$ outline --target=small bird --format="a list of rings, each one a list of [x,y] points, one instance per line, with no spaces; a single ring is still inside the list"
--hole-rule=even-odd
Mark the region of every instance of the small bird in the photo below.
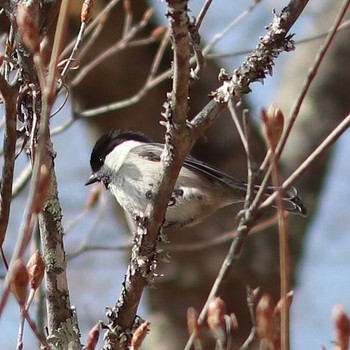
[[[164,148],[163,144],[153,142],[145,135],[137,132],[113,130],[98,139],[92,151],[90,161],[92,173],[85,185],[89,185],[98,182],[103,182],[106,188],[112,193],[123,209],[135,217],[142,217],[146,207],[153,198],[152,188],[161,170],[161,154]],[[239,202],[244,202],[247,189],[246,184],[191,156],[187,156],[181,169],[169,202],[163,225],[164,228],[178,229],[198,223],[218,209]],[[292,187],[284,192],[284,206],[287,211],[306,216],[306,210],[301,199],[297,194],[296,188]],[[266,190],[266,196],[272,193],[277,189],[269,186]]]

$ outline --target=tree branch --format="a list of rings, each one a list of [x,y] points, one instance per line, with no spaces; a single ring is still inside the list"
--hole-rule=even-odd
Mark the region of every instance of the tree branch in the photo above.
[[[1,248],[5,237],[9,219],[12,194],[12,190],[14,170],[16,139],[16,106],[17,92],[11,87],[10,87],[4,77],[0,73],[0,89],[3,99],[5,107],[5,123],[4,144],[3,148],[4,154],[4,162],[2,172],[2,176],[0,194],[0,246]]]

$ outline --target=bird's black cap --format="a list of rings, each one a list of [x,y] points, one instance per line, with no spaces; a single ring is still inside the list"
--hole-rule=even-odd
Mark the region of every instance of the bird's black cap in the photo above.
[[[106,156],[117,146],[121,144],[126,141],[132,140],[147,143],[153,141],[143,134],[138,132],[128,131],[113,130],[108,133],[101,136],[96,142],[91,154],[90,161],[91,168],[93,173],[95,173],[103,166]]]

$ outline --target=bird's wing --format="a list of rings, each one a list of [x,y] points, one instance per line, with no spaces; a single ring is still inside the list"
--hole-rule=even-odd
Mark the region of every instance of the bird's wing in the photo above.
[[[242,182],[236,179],[204,162],[200,161],[189,155],[184,159],[183,167],[184,167],[201,174],[212,180],[218,181],[236,189],[242,190],[246,190],[246,185]],[[132,150],[137,152],[138,156],[153,162],[160,162],[161,158],[161,154],[165,145],[157,143],[149,143],[147,144],[138,146]]]
[[[241,181],[219,170],[204,162],[198,160],[191,156],[187,156],[184,162],[184,166],[193,170],[201,173],[214,180],[219,181],[236,189],[246,190],[246,185]]]
[[[184,159],[183,167],[202,174],[211,180],[219,181],[237,190],[245,192],[247,188],[246,184],[236,179],[204,162],[200,161],[189,155]],[[285,209],[291,212],[295,212],[305,216],[307,215],[307,211],[300,197],[298,196],[297,191],[294,186],[284,190],[283,197],[285,204]],[[155,143],[148,143],[148,144],[135,147],[133,150],[137,152],[138,156],[153,162],[161,162],[161,156],[164,146],[163,144]],[[267,186],[265,193],[266,197],[276,191],[276,187],[272,186]],[[253,188],[257,191],[260,187],[256,184]]]
[[[161,160],[161,154],[163,150],[163,146],[162,144],[154,143],[148,143],[136,147],[131,151],[135,152],[141,158],[148,160],[152,162],[160,162]]]

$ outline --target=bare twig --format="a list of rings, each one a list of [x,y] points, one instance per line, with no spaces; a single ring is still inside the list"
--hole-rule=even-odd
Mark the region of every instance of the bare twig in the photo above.
[[[280,268],[280,276],[281,280],[280,282],[281,298],[286,298],[286,297],[290,290],[290,271],[288,241],[288,231],[286,219],[284,213],[284,207],[282,198],[283,196],[283,191],[281,188],[281,181],[279,173],[278,161],[275,154],[276,148],[276,144],[274,141],[276,137],[280,137],[280,133],[277,135],[274,134],[275,130],[271,124],[280,122],[276,119],[272,119],[275,117],[271,116],[264,118],[266,139],[268,146],[270,157],[270,161],[272,168],[272,183],[277,189],[277,193],[276,202],[278,219],[279,235]],[[281,347],[286,350],[289,350],[290,346],[289,331],[289,307],[286,303],[282,303],[281,314]],[[269,123],[268,118],[273,120]]]
[[[249,152],[248,148],[249,146],[247,140],[247,135],[244,131],[241,125],[239,116],[237,115],[238,111],[236,107],[236,103],[231,99],[230,99],[228,104],[228,108],[230,112],[231,116],[233,120],[238,133],[243,146],[246,153],[248,156]]]
[[[149,21],[151,17],[152,12],[149,10],[147,10],[144,15],[142,19],[138,23],[131,27],[129,31],[123,35],[123,37],[118,42],[111,46],[84,66],[74,78],[71,82],[71,86],[75,86],[79,84],[87,75],[90,72],[97,66],[106,59],[120,51],[125,50],[128,46],[129,42],[134,38],[136,34],[146,26]]]
[[[160,63],[170,39],[167,32],[163,37],[163,38],[156,54],[152,63],[151,68],[144,86],[142,86],[136,94],[131,97],[124,100],[119,101],[115,102],[99,107],[94,108],[77,113],[76,112],[76,117],[86,118],[90,118],[111,111],[129,106],[140,101],[151,89],[170,76],[171,72],[170,70],[164,73],[157,77],[155,76],[159,68]]]
[[[253,50],[251,49],[247,49],[243,50],[229,52],[219,53],[209,53],[204,56],[208,59],[228,58],[231,57],[231,58],[248,54]],[[324,38],[325,37],[330,33],[330,30],[324,32],[309,36],[299,40],[295,40],[295,44],[296,46],[307,43]],[[350,25],[350,20],[347,20],[342,23],[338,28],[337,32],[339,32],[346,29],[349,29]]]
[[[69,58],[68,59],[65,66],[61,72],[61,76],[64,77],[68,71],[69,68],[72,62],[76,56],[82,42],[87,23],[90,18],[90,12],[93,5],[93,1],[89,0],[85,0],[82,5],[81,16],[81,23],[78,35],[77,36],[76,41]]]
[[[316,159],[331,146],[336,142],[339,138],[350,126],[350,113],[339,124],[321,143],[307,158],[283,183],[281,186],[282,189],[287,189],[294,184],[301,175],[310,168]],[[267,199],[261,204],[260,208],[262,209],[271,205],[276,199],[277,193],[274,193]]]
[[[100,22],[93,31],[90,36],[85,41],[85,43],[81,48],[77,55],[78,62],[82,57],[84,57],[85,56],[92,46],[94,44],[101,33],[102,30],[104,26],[104,22]]]
[[[31,318],[27,310],[24,308],[22,311],[26,320],[39,341],[43,350],[50,350],[51,348],[47,342],[45,338],[39,331],[34,322]]]
[[[251,143],[250,134],[251,136],[248,114],[249,114],[248,110],[243,110],[243,124],[244,132],[246,143],[246,148],[245,148],[247,159],[247,191],[245,200],[244,209],[247,209],[251,203],[254,193],[254,184],[253,161],[253,155],[251,151],[251,146],[250,148]]]
[[[246,340],[240,348],[239,350],[246,350],[251,349],[251,347],[256,338],[257,334],[257,328],[255,315],[256,299],[258,293],[258,289],[254,290],[250,289],[252,288],[248,286],[246,286],[247,296],[247,303],[250,317],[252,324],[251,330],[249,335]]]
[[[197,30],[199,30],[201,26],[203,20],[208,11],[210,6],[211,6],[212,0],[206,0],[196,19],[196,22]]]
[[[202,325],[206,318],[207,311],[211,300],[217,295],[219,291],[222,286],[224,281],[230,272],[234,263],[238,258],[242,248],[244,244],[249,231],[253,224],[254,219],[253,215],[248,218],[241,218],[240,223],[237,229],[237,237],[234,238],[231,244],[228,252],[222,264],[219,272],[216,278],[212,288],[210,292],[206,302],[202,309],[198,318],[198,324]],[[186,350],[190,350],[192,345],[193,340],[193,336],[192,334],[184,349]]]
[[[279,144],[276,150],[276,155],[278,159],[281,156],[289,135],[295,122],[300,110],[303,101],[316,75],[321,63],[325,56],[333,41],[339,27],[343,19],[346,14],[350,4],[350,0],[344,2],[337,17],[333,26],[324,43],[319,50],[304,82],[303,87],[291,111],[287,126],[282,136]]]
[[[237,236],[237,231],[229,231],[213,238],[209,240],[192,242],[188,242],[184,244],[164,243],[160,243],[159,246],[162,250],[164,244],[164,250],[165,248],[170,252],[189,252],[202,251],[210,249],[215,246],[221,245],[230,241]],[[130,243],[120,244],[115,246],[107,245],[101,245],[85,244],[80,246],[77,250],[67,254],[67,260],[73,259],[81,254],[85,252],[94,251],[127,251],[132,249],[132,243],[130,239]],[[254,226],[249,233],[249,235],[256,234],[264,230],[277,224],[277,217],[273,217],[265,221]]]
[[[24,325],[25,323],[25,313],[23,309],[23,307],[20,311],[20,326],[19,326],[17,342],[16,350],[22,350],[23,346]],[[33,300],[35,294],[35,290],[31,288],[30,291],[25,307],[25,310],[28,312],[30,306]]]
[[[206,55],[210,52],[215,45],[230,31],[236,26],[247,16],[251,13],[260,2],[261,1],[253,1],[253,3],[236,18],[220,33],[216,34],[212,41],[209,43],[207,45],[203,50],[203,54]]]
[[[88,25],[85,31],[85,35],[87,35],[92,31],[93,31],[95,27],[101,24],[101,22],[104,22],[103,19],[121,0],[112,0],[107,2],[105,6],[100,12]],[[76,42],[76,39],[74,39],[66,46],[61,54],[61,57],[63,57],[69,54],[69,53],[73,48]]]
[[[333,26],[328,35],[324,43],[320,48],[311,67],[310,66],[309,72],[304,81],[302,90],[299,95],[290,113],[290,118],[288,118],[289,121],[287,127],[284,131],[281,138],[276,150],[276,157],[279,158],[282,153],[296,119],[298,117],[301,105],[310,87],[325,56],[330,46],[333,41],[339,27],[350,5],[350,0],[344,2],[341,8]],[[265,175],[263,182],[264,184],[267,183],[271,173],[272,167],[270,166]],[[265,170],[267,166],[268,162],[268,157],[266,157],[261,167],[261,170]],[[264,204],[271,202],[267,200]],[[298,176],[295,171],[295,176]]]

